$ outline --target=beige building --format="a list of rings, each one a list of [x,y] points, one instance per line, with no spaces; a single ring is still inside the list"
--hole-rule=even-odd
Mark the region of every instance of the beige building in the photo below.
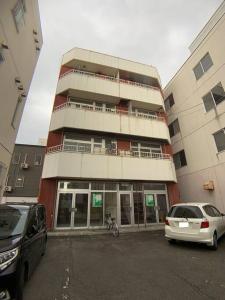
[[[38,0],[9,0],[5,1],[0,1],[0,198],[3,192],[7,172],[13,151],[19,125],[34,71],[39,55],[42,44],[42,37],[38,5]]]
[[[171,150],[169,134],[165,116],[164,105],[159,76],[155,67],[83,49],[74,48],[63,56],[51,120],[41,184],[40,202],[44,203],[47,209],[48,226],[55,229],[100,228],[105,226],[104,222],[106,214],[110,213],[116,219],[119,226],[140,226],[162,223],[170,205],[178,200],[179,196],[176,189],[176,178],[174,164],[170,154]]]
[[[190,46],[191,55],[164,89],[165,99],[165,104],[168,115],[168,121],[178,182],[182,201],[204,201],[213,203],[225,213],[225,91],[225,1],[221,5]]]

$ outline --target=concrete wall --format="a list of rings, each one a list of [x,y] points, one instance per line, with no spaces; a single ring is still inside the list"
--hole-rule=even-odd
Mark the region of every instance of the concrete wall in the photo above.
[[[89,130],[94,130],[99,132],[103,132],[121,134],[138,136],[143,137],[148,137],[161,139],[170,142],[167,124],[163,120],[151,119],[146,119],[139,117],[131,116],[124,114],[109,113],[105,112],[91,111],[74,108],[72,107],[66,107],[57,111],[53,112],[50,127],[50,131],[64,128],[73,128]]]
[[[41,49],[42,41],[42,37],[38,7],[38,0],[25,1],[26,9],[24,16],[24,25],[20,26],[19,31],[17,31],[12,13],[12,9],[16,6],[17,0],[8,0],[0,2],[0,48],[2,43],[7,45],[8,49],[2,49],[4,60],[0,65],[0,140],[0,164],[4,166],[5,170],[3,177],[0,175],[2,183],[0,189],[0,199],[3,192],[4,184],[8,168],[13,150],[16,137],[26,99],[26,97],[22,97],[15,122],[14,123],[14,128],[11,123],[14,114],[18,99],[21,94],[27,95],[29,90],[30,85],[33,74],[39,55],[39,51],[36,50],[37,45]],[[16,76],[20,79],[20,83],[16,85],[15,80]],[[23,85],[23,90],[18,90],[18,85]],[[38,39],[38,44],[33,40]],[[33,30],[38,34],[34,35]]]
[[[197,47],[189,58],[166,87],[164,91],[166,97],[171,93],[173,93],[175,104],[168,113],[168,118],[169,124],[178,117],[180,128],[180,133],[171,138],[171,140],[174,154],[184,148],[188,165],[177,170],[178,181],[182,201],[204,201],[211,202],[217,205],[221,210],[225,211],[225,187],[224,183],[225,173],[225,152],[217,153],[217,148],[214,140],[213,133],[225,127],[225,101],[222,102],[209,112],[206,112],[203,103],[202,97],[206,94],[217,84],[220,82],[225,90],[225,38],[225,5],[220,6],[223,10],[222,17],[216,22],[210,22],[216,26],[209,28],[207,23],[207,29],[208,33],[205,37]],[[192,70],[200,60],[208,51],[213,61],[213,66],[197,81]],[[207,191],[203,189],[203,184],[208,180],[213,180],[215,185],[215,191]]]
[[[176,182],[176,179],[174,167],[172,160],[155,159],[115,156],[103,155],[83,154],[79,153],[57,152],[59,153],[48,154],[46,155],[43,169],[42,178],[46,179],[55,177],[80,178],[98,179],[133,180],[162,181],[171,181]]]

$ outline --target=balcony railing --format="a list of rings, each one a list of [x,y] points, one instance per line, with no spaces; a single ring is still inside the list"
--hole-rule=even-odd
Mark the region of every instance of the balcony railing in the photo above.
[[[133,81],[121,79],[114,77],[100,74],[84,71],[79,70],[75,69],[72,69],[60,75],[60,79],[61,78],[68,75],[69,74],[74,73],[87,76],[98,78],[105,80],[107,80],[119,83],[123,83],[131,85],[133,85],[146,88],[154,89],[161,92],[161,90],[157,87],[156,87],[149,85]]]
[[[91,146],[90,144],[80,143],[81,144],[71,145],[65,145],[63,144],[55,146],[50,147],[47,149],[47,153],[50,154],[60,152],[84,153],[89,154],[100,155],[121,156],[138,158],[142,158],[166,160],[171,160],[171,156],[169,154],[159,153],[154,153],[142,151],[132,151],[120,150],[105,148],[95,148],[91,151]]]
[[[163,121],[165,120],[164,117],[148,114],[149,113],[132,112],[110,108],[105,108],[89,104],[84,104],[75,102],[71,102],[69,101],[54,108],[54,111],[58,111],[69,107],[75,109],[79,109],[84,110],[101,112],[105,113],[120,114],[141,118],[154,120]]]

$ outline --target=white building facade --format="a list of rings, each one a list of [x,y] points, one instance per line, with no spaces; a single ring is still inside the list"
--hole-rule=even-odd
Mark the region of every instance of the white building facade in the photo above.
[[[116,219],[119,226],[132,226],[148,224],[154,224],[163,222],[170,204],[178,201],[179,196],[176,185],[176,178],[174,165],[171,155],[170,139],[164,109],[164,105],[158,72],[154,67],[83,49],[75,48],[64,55],[60,72],[50,126],[43,172],[39,201],[45,204],[47,210],[48,226],[53,229],[100,228],[104,226],[105,215],[109,214]]]
[[[10,164],[11,159],[17,134],[25,103],[34,71],[39,55],[42,44],[42,37],[38,4],[38,0],[32,0],[28,1],[22,0],[9,0],[5,1],[0,1],[0,201],[5,188],[8,168]]]
[[[178,184],[182,201],[193,201],[210,202],[217,206],[221,211],[225,211],[225,112],[225,38],[225,3],[224,1],[209,21],[190,46],[191,55],[165,88],[164,93],[166,98],[165,103],[168,115],[168,120],[174,158],[177,174]]]

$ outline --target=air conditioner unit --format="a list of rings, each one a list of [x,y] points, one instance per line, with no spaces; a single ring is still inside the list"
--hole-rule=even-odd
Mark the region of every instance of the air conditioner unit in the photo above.
[[[21,168],[26,169],[28,169],[29,165],[28,163],[21,163]]]
[[[4,188],[5,192],[11,192],[12,190],[12,186],[5,186],[5,190]]]
[[[35,161],[34,164],[36,166],[40,165],[38,161]]]

